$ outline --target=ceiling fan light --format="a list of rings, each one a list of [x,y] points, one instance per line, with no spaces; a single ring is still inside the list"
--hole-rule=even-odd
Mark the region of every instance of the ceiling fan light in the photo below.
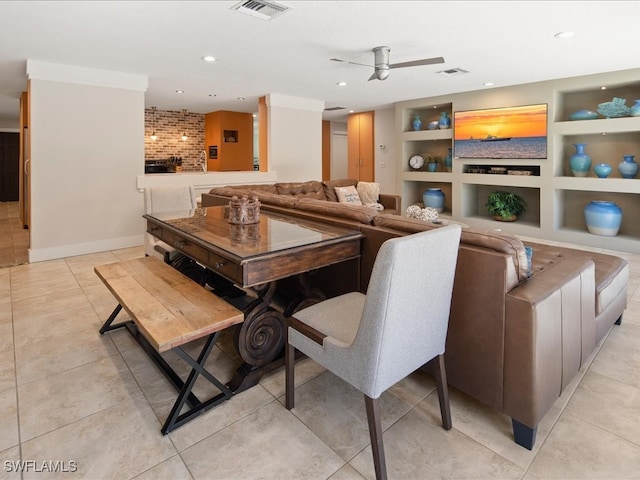
[[[376,78],[379,80],[385,80],[389,75],[389,69],[377,69],[376,72]]]

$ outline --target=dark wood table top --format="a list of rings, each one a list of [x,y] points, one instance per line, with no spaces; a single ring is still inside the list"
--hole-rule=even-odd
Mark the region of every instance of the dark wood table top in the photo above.
[[[225,206],[215,206],[188,211],[147,214],[143,216],[147,221],[147,231],[182,252],[244,287],[265,283],[360,256],[360,239],[363,235],[358,231],[327,225],[277,213],[261,211],[260,222],[256,224],[240,225],[230,224],[224,214]]]

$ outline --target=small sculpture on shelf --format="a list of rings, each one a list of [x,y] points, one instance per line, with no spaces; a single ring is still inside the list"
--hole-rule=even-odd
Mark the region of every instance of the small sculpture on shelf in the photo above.
[[[405,216],[409,218],[419,219],[420,220],[431,223],[438,223],[438,212],[435,208],[429,207],[424,207],[423,209],[424,204],[417,203],[408,207],[405,212]]]
[[[257,196],[252,196],[250,199],[247,195],[243,195],[241,199],[236,196],[233,196],[229,203],[229,209],[228,222],[232,224],[254,224],[259,222],[260,212],[260,203]]]
[[[620,117],[629,116],[630,112],[630,108],[626,106],[626,99],[614,97],[611,102],[605,102],[598,105],[597,112],[607,118],[613,118]]]

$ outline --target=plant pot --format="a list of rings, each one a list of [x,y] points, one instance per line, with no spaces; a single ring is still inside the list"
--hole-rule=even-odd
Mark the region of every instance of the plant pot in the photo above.
[[[504,218],[502,216],[496,215],[492,217],[497,221],[510,222],[516,221],[518,217],[515,215],[511,215],[510,217]]]

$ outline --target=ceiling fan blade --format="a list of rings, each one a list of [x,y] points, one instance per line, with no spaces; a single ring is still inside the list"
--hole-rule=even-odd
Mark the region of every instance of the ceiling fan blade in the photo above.
[[[348,61],[335,58],[331,58],[330,61],[332,61],[342,63],[346,63],[354,65],[364,66],[367,67],[374,68],[374,66],[372,65],[364,64]]]
[[[435,57],[433,58],[425,59],[407,62],[398,63],[389,65],[389,68],[399,68],[428,65],[444,63],[444,57]]]
[[[376,75],[375,71],[373,75],[372,73],[372,76],[367,80],[370,81],[374,80],[377,78]]]

